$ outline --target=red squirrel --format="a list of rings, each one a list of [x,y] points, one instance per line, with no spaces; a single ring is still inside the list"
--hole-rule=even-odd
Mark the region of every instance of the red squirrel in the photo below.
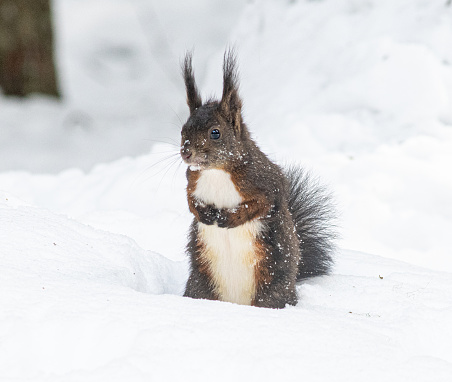
[[[189,208],[194,217],[190,229],[187,250],[190,260],[190,272],[184,295],[192,298],[218,300],[261,307],[280,308],[297,303],[296,282],[309,277],[327,274],[331,269],[335,235],[331,220],[334,216],[329,195],[320,187],[313,183],[301,168],[283,169],[274,163],[258,148],[242,118],[242,102],[238,92],[238,78],[235,53],[229,49],[224,55],[223,74],[223,92],[221,100],[209,100],[203,103],[195,82],[191,53],[187,53],[182,66],[190,115],[181,132],[181,157],[187,165],[187,196]]]

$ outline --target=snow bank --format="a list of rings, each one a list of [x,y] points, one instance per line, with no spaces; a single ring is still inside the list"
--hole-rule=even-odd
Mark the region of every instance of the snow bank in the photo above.
[[[57,274],[66,279],[71,279],[73,287],[77,288],[78,282],[97,283],[96,289],[104,283],[124,288],[130,288],[143,293],[176,293],[183,281],[176,285],[175,281],[178,275],[172,262],[157,253],[143,251],[128,237],[104,232],[71,220],[64,216],[30,206],[21,205],[2,194],[1,203],[2,248],[1,252],[8,269],[12,266],[13,271],[18,264],[25,277],[10,277],[3,267],[2,282],[9,286],[16,285],[20,288],[26,286],[28,282],[32,285],[42,284],[43,289],[50,282],[49,288],[59,288],[58,283],[52,285],[58,278]]]
[[[76,220],[103,230],[129,236],[143,248],[161,253],[167,257],[176,260],[185,259],[184,252],[186,241],[186,236],[191,219],[187,206],[185,194],[185,168],[182,167],[178,149],[173,146],[160,144],[155,146],[152,154],[136,158],[124,158],[115,162],[97,165],[92,171],[85,173],[78,169],[69,169],[56,175],[40,174],[33,174],[26,172],[14,172],[0,173],[0,189],[30,204],[67,215]]]
[[[30,378],[40,380],[44,376],[58,375],[80,367],[88,369],[114,357],[121,351],[118,341],[125,339],[129,333],[111,314],[126,301],[133,308],[134,302],[145,301],[152,295],[170,293],[181,294],[186,276],[186,264],[173,262],[154,252],[145,251],[138,247],[134,241],[124,236],[103,232],[51,212],[27,205],[3,193],[0,198],[0,226],[1,260],[0,297],[2,309],[0,314],[1,328],[0,356],[2,360],[0,368],[0,379],[11,378]],[[102,343],[102,354],[95,349],[97,341]],[[109,340],[103,336],[108,333]]]
[[[252,381],[278,379],[283,372],[285,381],[298,381],[301,375],[314,381],[333,379],[337,381],[379,380],[424,381],[434,376],[435,381],[448,381],[452,372],[451,330],[452,310],[452,279],[450,274],[430,271],[379,257],[344,251],[340,253],[334,275],[309,281],[297,288],[301,298],[299,306],[278,310],[261,309],[219,302],[194,300],[179,297],[186,275],[186,263],[173,262],[153,252],[141,250],[130,238],[98,230],[45,210],[25,205],[3,194],[0,199],[1,251],[0,310],[0,380],[64,381],[122,381],[177,380],[197,381],[243,379]]]

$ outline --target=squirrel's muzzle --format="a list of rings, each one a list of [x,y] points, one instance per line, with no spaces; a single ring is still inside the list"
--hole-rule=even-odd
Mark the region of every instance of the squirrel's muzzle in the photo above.
[[[192,155],[191,149],[187,147],[183,147],[182,149],[181,147],[181,156],[184,161],[188,161]]]

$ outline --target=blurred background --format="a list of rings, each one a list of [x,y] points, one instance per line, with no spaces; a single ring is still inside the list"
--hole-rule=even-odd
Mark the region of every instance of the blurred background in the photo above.
[[[243,1],[207,1],[175,2],[140,0],[81,0],[0,0],[0,58],[3,95],[0,99],[0,121],[2,128],[0,139],[0,170],[29,170],[35,172],[56,172],[71,166],[88,170],[96,163],[147,152],[157,137],[178,136],[179,118],[185,115],[185,99],[179,64],[186,50],[196,48],[196,61],[199,81],[203,81],[209,59],[228,44],[229,36],[247,3]]]
[[[193,49],[196,78],[204,97],[221,93],[221,67],[224,48],[235,45],[238,55],[245,120],[262,149],[280,163],[300,163],[322,179],[335,194],[341,215],[342,247],[374,253],[437,269],[452,271],[452,168],[452,6],[450,0],[281,0],[242,1],[198,0],[188,2],[139,0],[0,0],[0,190],[8,191],[33,204],[61,212],[98,227],[129,235],[145,248],[166,253],[183,253],[183,241],[169,251],[167,236],[159,234],[176,221],[182,231],[190,219],[184,201],[183,174],[166,173],[167,162],[158,165],[163,175],[136,182],[145,173],[152,173],[160,152],[177,152],[181,127],[188,114],[179,65],[186,51]],[[183,180],[174,187],[174,178]],[[117,214],[105,213],[117,209]]]

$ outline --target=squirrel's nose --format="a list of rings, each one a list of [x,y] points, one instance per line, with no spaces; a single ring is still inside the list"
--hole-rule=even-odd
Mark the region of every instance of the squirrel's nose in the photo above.
[[[190,149],[185,147],[181,149],[181,155],[184,160],[188,160],[192,155],[192,153]]]

